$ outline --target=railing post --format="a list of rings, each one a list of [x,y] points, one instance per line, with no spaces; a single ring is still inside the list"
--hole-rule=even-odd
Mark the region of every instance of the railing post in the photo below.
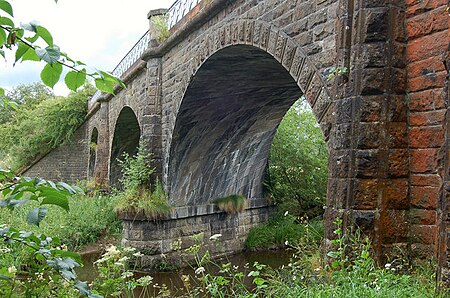
[[[166,15],[168,10],[166,9],[156,9],[154,10],[150,10],[148,14],[147,13],[147,17],[149,21],[149,47],[158,47],[160,43],[159,41],[160,31],[162,29],[155,25],[154,18],[159,17]]]

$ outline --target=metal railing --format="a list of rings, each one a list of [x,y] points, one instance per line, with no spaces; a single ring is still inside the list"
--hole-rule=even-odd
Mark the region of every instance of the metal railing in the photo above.
[[[170,29],[178,23],[182,18],[188,14],[190,10],[194,8],[201,0],[177,0],[169,9],[167,15],[168,13],[168,25],[169,29]]]
[[[139,40],[133,47],[117,65],[112,72],[113,75],[120,78],[135,62],[139,60],[144,51],[148,48],[149,40],[148,30]],[[98,90],[92,97],[89,102],[90,106],[95,103],[100,96],[102,92]]]
[[[119,63],[112,72],[112,74],[120,78],[140,57],[147,48],[149,43],[149,35],[147,31]],[[168,28],[170,29],[174,26],[196,6],[201,0],[176,0],[172,6],[169,9],[167,13],[168,17]],[[102,92],[98,90],[92,97],[89,102],[89,107],[91,107],[97,100],[100,96]]]

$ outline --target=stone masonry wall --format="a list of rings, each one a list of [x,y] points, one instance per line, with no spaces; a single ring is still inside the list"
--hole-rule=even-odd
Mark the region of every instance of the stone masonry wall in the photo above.
[[[88,144],[89,142],[87,130],[87,123],[84,123],[81,127],[76,130],[71,140],[59,147],[53,150],[43,157],[22,173],[23,176],[38,177],[42,177],[50,180],[74,183],[78,181],[87,179],[89,151]]]
[[[446,73],[444,62],[444,55],[449,42],[449,26],[450,18],[446,10],[448,1],[442,0],[423,1],[407,0],[406,18],[408,41],[407,53],[408,73],[408,121],[409,127],[408,132],[410,183],[410,190],[409,197],[411,206],[410,217],[411,226],[410,231],[411,250],[414,256],[425,257],[436,254],[437,250],[436,242],[437,238],[437,216],[438,198],[443,180],[443,156],[440,148],[444,145],[444,131],[443,126],[447,108],[444,99],[444,84]]]
[[[186,266],[188,261],[192,261],[193,257],[187,248],[199,243],[194,239],[195,235],[202,234],[200,238],[202,246],[202,251],[208,250],[213,257],[233,254],[243,250],[245,240],[251,228],[267,221],[274,207],[266,207],[267,203],[263,201],[253,200],[247,209],[237,214],[227,214],[218,210],[215,205],[204,205],[184,207],[177,207],[167,219],[159,220],[153,220],[140,216],[123,216],[123,234],[122,245],[133,247],[145,255],[139,261],[138,266],[147,270],[156,268],[163,263],[180,266]],[[213,241],[208,238],[216,234],[222,235],[217,241]]]

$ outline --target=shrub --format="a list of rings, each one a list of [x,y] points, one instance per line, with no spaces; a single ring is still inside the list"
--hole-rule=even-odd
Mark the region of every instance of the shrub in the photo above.
[[[284,246],[287,245],[291,246],[306,245],[311,246],[312,244],[317,245],[321,242],[324,233],[323,224],[321,220],[316,219],[309,222],[299,223],[294,216],[287,214],[286,215],[276,214],[265,224],[259,225],[251,229],[245,242],[246,249],[253,250],[264,249]]]
[[[240,195],[230,195],[228,196],[216,199],[213,202],[216,204],[219,209],[225,212],[230,214],[242,212],[245,209],[247,205],[247,200],[244,196]]]
[[[121,231],[121,224],[114,212],[114,207],[118,198],[114,197],[100,196],[95,198],[83,196],[78,196],[73,198],[69,201],[70,211],[68,212],[55,206],[50,206],[48,213],[52,216],[48,216],[41,222],[39,227],[27,224],[26,219],[26,215],[30,209],[36,207],[36,202],[30,202],[25,206],[12,210],[0,209],[0,223],[12,226],[19,230],[30,231],[40,234],[51,235],[57,238],[71,250],[76,250],[87,244],[93,243],[102,237],[109,235],[116,236],[120,235]],[[8,264],[14,264],[18,269],[21,264],[26,264],[23,260],[27,258],[28,253],[24,250],[11,247],[0,244],[0,250],[5,249],[10,250],[10,254],[0,254],[0,268]]]
[[[157,15],[159,16],[154,16],[150,19],[153,25],[158,31],[158,41],[161,43],[165,41],[169,38],[170,34],[170,32],[168,26],[168,16],[166,15]]]

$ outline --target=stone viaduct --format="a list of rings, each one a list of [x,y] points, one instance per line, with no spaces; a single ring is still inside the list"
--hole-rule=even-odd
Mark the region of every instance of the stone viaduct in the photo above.
[[[90,102],[87,119],[74,136],[74,142],[66,144],[37,161],[24,173],[72,181],[79,179],[94,179],[98,182],[115,183],[120,175],[115,159],[124,151],[134,153],[140,139],[144,139],[153,155],[156,169],[175,208],[171,220],[179,219],[178,225],[169,220],[158,223],[139,218],[124,223],[124,242],[156,253],[174,251],[173,239],[183,239],[189,232],[223,233],[238,248],[248,228],[267,217],[262,189],[262,180],[272,138],[282,117],[295,100],[304,95],[312,108],[329,147],[329,171],[327,205],[325,213],[326,239],[332,238],[332,221],[341,216],[346,226],[357,225],[371,236],[377,257],[381,261],[398,246],[415,258],[438,256],[440,278],[447,280],[448,257],[449,174],[448,112],[449,19],[446,0],[398,0],[188,0],[176,2],[169,11],[171,36],[164,42],[158,41],[158,33],[150,20],[163,11],[149,12],[150,30],[117,68],[128,87],[116,90],[116,95],[97,94]],[[209,203],[214,198],[237,193],[245,195],[251,200],[246,213],[234,216],[221,214]],[[327,80],[330,67],[348,67],[348,73]]]

